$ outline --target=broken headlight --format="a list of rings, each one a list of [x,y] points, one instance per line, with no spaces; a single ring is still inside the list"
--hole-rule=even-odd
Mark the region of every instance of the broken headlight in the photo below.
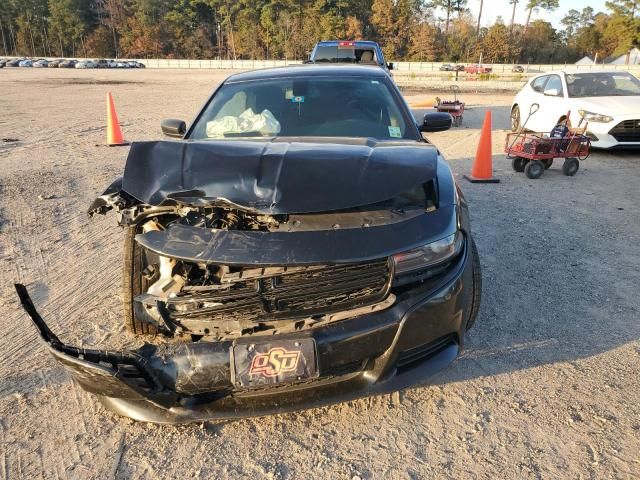
[[[395,265],[395,274],[400,275],[414,272],[441,264],[450,260],[459,254],[462,249],[463,243],[463,235],[459,229],[456,233],[434,242],[427,244],[415,249],[397,254],[392,257]]]

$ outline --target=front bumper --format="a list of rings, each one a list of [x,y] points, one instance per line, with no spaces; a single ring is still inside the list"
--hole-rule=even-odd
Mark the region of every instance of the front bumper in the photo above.
[[[445,273],[418,286],[398,293],[396,303],[388,309],[295,333],[268,337],[268,341],[313,337],[316,343],[319,377],[297,383],[257,388],[238,388],[232,384],[230,353],[234,341],[179,343],[156,346],[147,344],[135,351],[115,352],[77,348],[63,344],[48,327],[36,310],[24,286],[15,285],[22,304],[54,357],[69,370],[76,382],[87,391],[96,394],[105,407],[114,412],[137,420],[158,423],[184,423],[214,419],[231,419],[266,415],[316,407],[366,396],[390,392],[424,383],[434,374],[449,365],[458,355],[472,307],[472,272],[470,248],[468,242],[459,260]],[[258,337],[242,337],[234,342],[258,342]]]
[[[626,122],[640,122],[637,115],[616,116],[612,121],[607,123],[589,122],[587,128],[587,135],[592,138],[591,147],[599,149],[633,149],[640,148],[640,126],[634,129],[631,135],[621,135],[617,128],[620,125]],[[580,121],[578,118],[576,124]]]

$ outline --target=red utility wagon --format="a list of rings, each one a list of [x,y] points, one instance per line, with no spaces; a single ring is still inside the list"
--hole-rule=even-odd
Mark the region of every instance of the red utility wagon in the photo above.
[[[512,167],[517,172],[524,172],[528,178],[535,179],[540,177],[552,164],[555,158],[565,158],[562,168],[564,175],[573,176],[579,170],[579,161],[586,159],[590,153],[591,139],[585,135],[586,125],[582,128],[572,129],[565,125],[558,125],[549,133],[536,132],[518,133],[511,133],[507,135],[505,146],[506,157],[512,159]]]
[[[437,97],[436,98],[437,103],[433,107],[439,112],[445,112],[450,114],[453,118],[453,126],[460,126],[462,122],[464,111],[465,105],[466,104],[458,100],[457,95],[460,90],[460,86],[454,85],[450,87],[454,96],[454,100],[442,100]]]

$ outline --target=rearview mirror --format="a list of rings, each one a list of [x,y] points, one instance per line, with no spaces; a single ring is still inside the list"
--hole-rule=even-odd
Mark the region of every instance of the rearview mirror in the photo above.
[[[161,128],[164,135],[171,137],[178,138],[182,138],[186,131],[186,124],[183,120],[173,119],[166,119],[161,121]]]
[[[418,128],[420,132],[438,132],[447,130],[451,128],[453,121],[453,117],[449,113],[443,112],[433,112],[431,113],[426,113],[424,116],[422,125]]]
[[[544,95],[547,96],[558,96],[559,94],[559,93],[558,89],[554,88],[544,89]]]
[[[393,70],[394,68],[394,63],[392,62],[388,62],[387,65],[388,70]]]

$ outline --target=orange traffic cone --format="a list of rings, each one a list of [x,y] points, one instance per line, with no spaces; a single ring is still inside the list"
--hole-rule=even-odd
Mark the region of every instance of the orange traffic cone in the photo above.
[[[472,168],[471,175],[463,175],[467,180],[473,183],[498,183],[500,179],[493,177],[492,160],[491,120],[491,113],[488,109],[485,114],[485,118],[481,132],[480,138],[474,163]]]
[[[118,119],[113,99],[111,94],[109,91],[107,94],[107,146],[117,146],[128,145],[129,143],[124,140]]]

